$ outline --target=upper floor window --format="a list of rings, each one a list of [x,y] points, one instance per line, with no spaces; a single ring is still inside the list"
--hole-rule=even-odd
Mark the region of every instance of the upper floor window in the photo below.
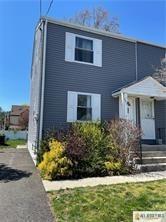
[[[65,61],[74,62],[85,64],[88,64],[100,67],[102,67],[102,40],[89,37],[85,36],[83,36],[67,32],[66,31],[65,48]]]
[[[75,60],[78,61],[93,63],[93,41],[91,40],[78,37],[76,37],[75,52]]]

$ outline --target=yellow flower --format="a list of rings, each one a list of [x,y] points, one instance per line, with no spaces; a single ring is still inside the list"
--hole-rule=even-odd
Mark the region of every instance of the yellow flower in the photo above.
[[[72,164],[70,160],[65,156],[64,151],[64,145],[56,140],[51,140],[49,143],[50,151],[45,153],[43,156],[43,160],[39,165],[38,167],[41,172],[42,177],[45,179],[51,180],[56,178],[58,176],[67,176],[71,174],[70,168]]]

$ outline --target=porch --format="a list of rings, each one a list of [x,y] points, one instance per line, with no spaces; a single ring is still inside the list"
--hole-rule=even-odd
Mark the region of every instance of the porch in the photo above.
[[[132,121],[132,122],[142,129],[142,136],[141,140],[143,144],[166,144],[166,103],[163,111],[162,109],[160,114],[161,124],[156,117],[156,110],[158,105],[158,101],[162,102],[166,100],[166,88],[154,79],[151,76],[137,82],[132,83],[117,90],[112,94],[115,98],[119,97],[119,117],[125,119]]]
[[[138,126],[142,131],[142,135],[140,143],[140,158],[136,159],[136,163],[138,168],[143,172],[156,171],[166,170],[166,103],[163,101],[166,101],[166,87],[165,87],[151,77],[147,77],[147,78],[131,84],[122,88],[117,90],[118,91],[113,92],[113,97],[119,97],[119,117],[125,119],[129,120]],[[164,108],[158,111],[158,115],[160,118],[160,122],[155,112],[158,107],[158,101],[164,102]]]

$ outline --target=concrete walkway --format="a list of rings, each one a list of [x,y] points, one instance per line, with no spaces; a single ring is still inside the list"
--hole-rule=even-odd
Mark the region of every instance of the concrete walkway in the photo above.
[[[7,149],[0,149],[0,221],[5,222],[53,222],[54,220],[51,212],[46,194],[40,178],[38,172],[35,167],[32,161],[27,149],[14,149],[11,148]]]
[[[123,176],[116,176],[98,177],[88,178],[84,179],[74,180],[53,181],[49,181],[43,180],[43,184],[45,188],[46,191],[50,191],[64,189],[68,188],[85,187],[89,186],[106,185],[123,183],[132,182],[144,182],[158,180],[162,179],[166,179],[166,171],[159,171],[161,172],[156,172],[142,173],[133,175]]]
[[[27,144],[23,145],[17,145],[17,147],[15,148],[20,149],[27,149]]]

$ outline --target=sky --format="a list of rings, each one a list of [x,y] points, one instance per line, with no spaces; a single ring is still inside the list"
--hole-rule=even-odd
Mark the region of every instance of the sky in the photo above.
[[[39,19],[39,0],[21,0],[17,1],[13,0],[0,0],[0,105],[5,111],[10,110],[12,104],[29,104],[30,90],[30,78],[34,32],[35,27]],[[83,0],[85,1],[77,0],[54,0],[48,16],[58,19],[62,19],[74,16],[79,11],[86,8],[92,9],[94,7],[101,6],[106,9],[107,9],[111,17],[119,17],[120,31],[123,35],[163,45],[166,45],[166,0],[108,0]],[[52,0],[42,0],[42,15],[45,15],[51,1]]]

